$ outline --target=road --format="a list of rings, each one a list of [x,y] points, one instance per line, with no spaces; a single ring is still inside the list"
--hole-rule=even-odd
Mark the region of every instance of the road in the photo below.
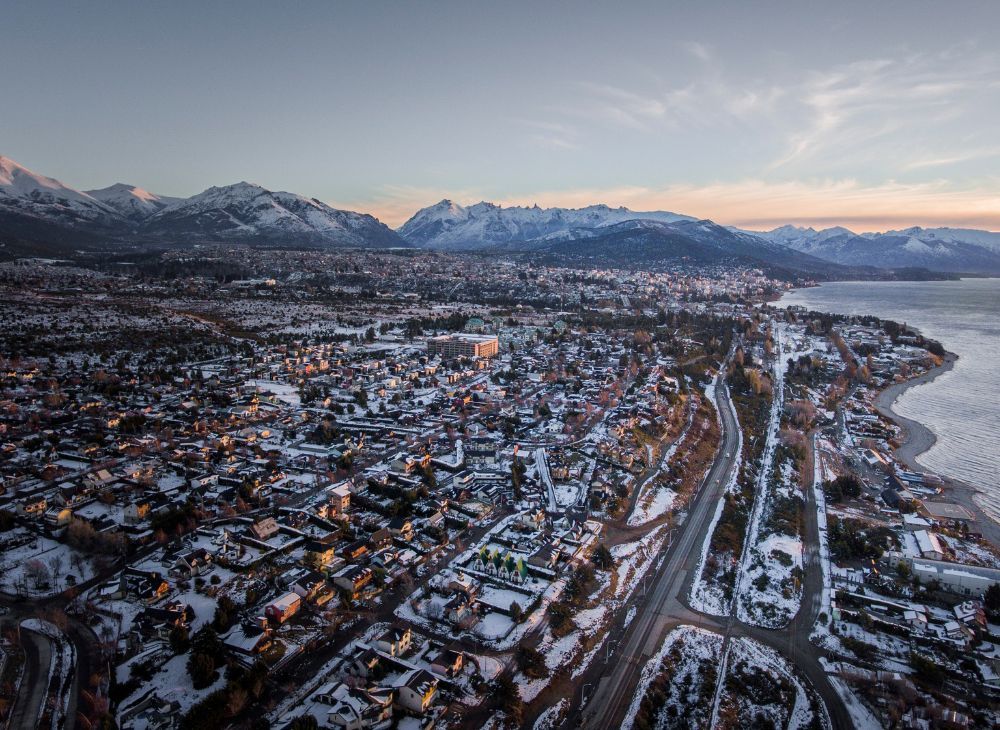
[[[606,728],[618,726],[634,692],[641,670],[650,656],[656,652],[668,629],[681,623],[700,624],[701,617],[681,603],[680,594],[688,576],[695,568],[700,555],[700,550],[729,477],[736,464],[737,427],[735,414],[725,386],[717,388],[722,424],[722,438],[718,455],[692,502],[684,523],[676,530],[678,534],[667,549],[667,556],[655,577],[653,588],[619,642],[616,662],[598,666],[602,671],[606,665],[611,670],[596,682],[596,689],[587,700],[583,717],[578,719],[583,727]]]
[[[64,728],[71,730],[77,726],[77,710],[81,690],[89,689],[91,676],[96,673],[103,673],[107,665],[101,654],[98,638],[86,622],[73,616],[67,616],[65,635],[75,648],[75,662],[72,685],[66,690],[69,694]],[[34,721],[25,723],[23,719],[33,717],[29,708],[38,707],[38,694],[42,693],[42,700],[48,687],[46,679],[51,655],[51,646],[46,638],[30,631],[25,630],[20,632],[26,656],[25,669],[12,717],[18,720],[10,723],[10,728],[35,727]],[[0,622],[0,627],[12,626],[27,618],[37,618],[50,610],[64,610],[70,601],[64,592],[53,596],[30,598],[0,594],[0,605],[6,608],[8,613]],[[82,592],[108,578],[104,573],[78,585],[77,590]]]
[[[14,705],[9,724],[9,728],[24,728],[37,727],[49,689],[48,674],[52,658],[50,641],[44,636],[29,630],[20,630],[21,643],[25,654],[25,662],[19,692]]]
[[[736,466],[737,420],[728,390],[719,376],[716,389],[722,425],[721,447],[709,472],[692,501],[687,517],[666,549],[665,558],[653,578],[653,586],[631,623],[623,629],[619,623],[612,628],[609,640],[617,642],[609,662],[593,664],[584,675],[580,690],[574,698],[574,708],[561,726],[602,729],[621,726],[628,707],[636,691],[641,671],[671,629],[683,624],[698,626],[731,637],[749,637],[774,648],[793,664],[814,688],[826,706],[834,728],[851,728],[850,717],[819,661],[822,652],[809,642],[809,634],[821,608],[822,573],[818,555],[818,527],[812,489],[807,489],[803,540],[807,547],[804,556],[803,607],[788,626],[779,630],[771,630],[745,624],[731,616],[717,617],[693,611],[684,602],[726,483]]]

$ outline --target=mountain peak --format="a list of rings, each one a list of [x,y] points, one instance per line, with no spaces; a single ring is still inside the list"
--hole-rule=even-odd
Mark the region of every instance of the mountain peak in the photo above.
[[[455,249],[474,249],[533,240],[551,240],[564,237],[572,231],[591,230],[632,220],[648,219],[667,223],[692,219],[677,214],[661,211],[643,213],[631,211],[624,207],[612,208],[604,204],[597,204],[578,209],[553,207],[545,209],[536,203],[529,206],[504,206],[482,200],[466,209],[447,200],[420,210],[398,229],[400,235],[415,245]]]

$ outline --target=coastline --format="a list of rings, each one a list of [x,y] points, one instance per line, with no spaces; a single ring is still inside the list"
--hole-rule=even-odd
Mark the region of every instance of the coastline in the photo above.
[[[901,430],[901,443],[893,450],[896,458],[912,471],[929,471],[917,462],[917,457],[929,450],[938,441],[932,431],[923,424],[898,414],[892,407],[898,398],[910,388],[929,383],[953,368],[959,356],[947,351],[943,363],[915,377],[890,385],[879,392],[873,403],[878,412],[898,425]],[[979,493],[974,487],[960,480],[938,474],[944,485],[943,496],[969,510],[975,516],[975,525],[971,531],[978,532],[995,545],[1000,545],[1000,523],[982,509],[975,498]]]

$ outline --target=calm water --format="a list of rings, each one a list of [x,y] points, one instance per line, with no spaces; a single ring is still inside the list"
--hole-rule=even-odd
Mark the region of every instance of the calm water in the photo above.
[[[967,482],[981,491],[980,504],[996,518],[1000,518],[1000,279],[967,279],[957,282],[838,282],[790,292],[780,300],[780,305],[797,304],[814,310],[848,314],[870,314],[907,323],[931,338],[941,341],[945,348],[959,356],[954,369],[936,378],[932,383],[916,386],[898,398],[893,407],[895,411],[928,427],[937,438],[935,445],[916,460],[927,469]]]

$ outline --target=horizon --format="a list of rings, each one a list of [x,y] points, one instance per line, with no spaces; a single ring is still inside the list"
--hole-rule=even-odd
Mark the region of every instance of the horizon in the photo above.
[[[5,147],[20,163],[80,190],[126,182],[165,196],[187,196],[229,180],[262,180],[265,188],[313,196],[335,207],[368,212],[394,227],[441,198],[577,208],[600,201],[637,210],[671,210],[757,231],[784,224],[880,231],[916,226],[1000,230],[1000,147],[981,122],[1000,113],[1000,58],[989,31],[1000,21],[1000,6],[964,2],[958,10],[921,2],[852,3],[832,9],[784,3],[761,7],[677,6],[640,2],[624,8],[515,4],[497,10],[447,1],[428,7],[303,3],[294,14],[264,3],[247,3],[238,17],[221,7],[182,2],[161,8],[115,3],[86,9],[64,2],[40,2],[10,8],[8,56],[32,60],[0,81],[6,112]]]
[[[556,202],[541,204],[537,202],[487,200],[483,199],[460,202],[448,196],[422,206],[405,215],[398,214],[391,221],[372,210],[339,206],[333,201],[322,201],[329,205],[354,212],[371,214],[381,222],[396,230],[421,210],[446,201],[454,202],[464,208],[484,203],[503,208],[527,208],[538,207],[544,209],[560,208],[567,209],[579,209],[602,205],[612,209],[622,207],[636,213],[669,212],[690,216],[699,220],[709,220],[720,225],[739,228],[752,232],[767,232],[788,225],[803,229],[812,228],[818,231],[836,227],[843,227],[858,235],[884,233],[916,227],[984,230],[993,233],[1000,232],[991,228],[947,223],[911,223],[909,218],[899,215],[895,225],[868,229],[852,225],[843,221],[852,221],[864,223],[869,220],[858,216],[825,218],[814,216],[801,219],[772,218],[770,226],[764,226],[759,219],[745,224],[720,220],[707,216],[693,215],[686,210],[669,204],[659,208],[647,207],[643,208],[597,200],[593,202],[561,205]],[[272,192],[288,192],[308,198],[314,198],[306,192],[291,190],[282,191],[252,180],[244,180],[233,183],[213,183],[189,195],[166,196],[182,199],[193,197],[213,187],[223,187],[240,184],[256,185]],[[94,186],[68,185],[82,193],[123,185],[162,197],[165,195],[143,185],[124,181],[117,181],[106,185]],[[6,159],[36,174],[67,184],[62,178],[36,170],[7,155],[0,154],[0,159]]]

